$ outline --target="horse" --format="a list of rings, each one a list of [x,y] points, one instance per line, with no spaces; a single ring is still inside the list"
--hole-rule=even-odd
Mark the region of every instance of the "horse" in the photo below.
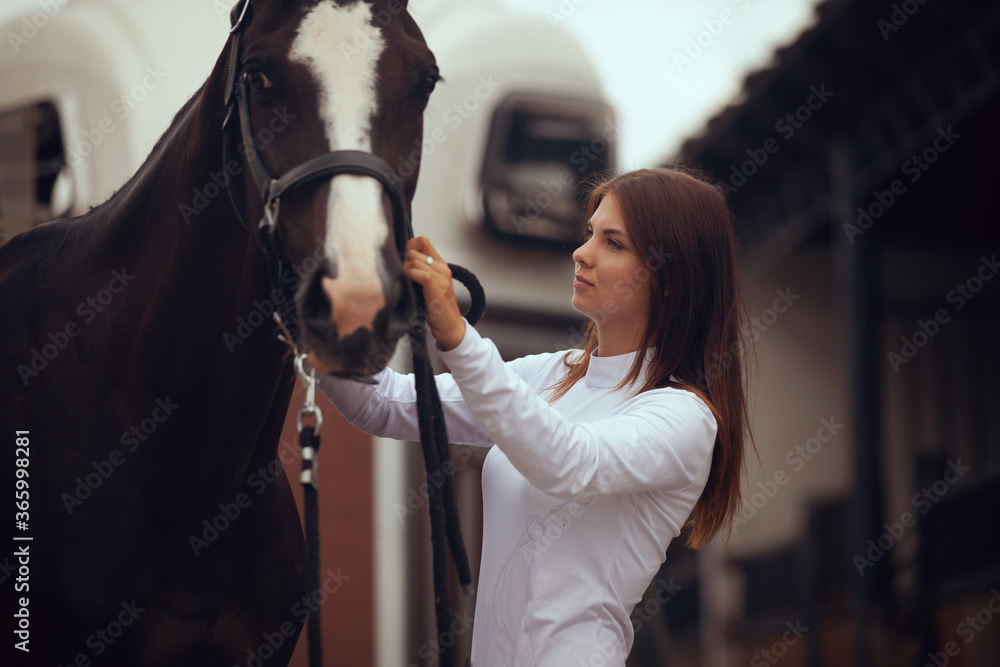
[[[0,246],[0,430],[7,444],[1,463],[3,487],[19,494],[14,568],[26,576],[12,585],[15,654],[30,664],[175,665],[287,664],[310,608],[303,586],[304,544],[298,513],[276,449],[295,381],[290,355],[269,316],[279,311],[301,348],[341,375],[370,375],[383,367],[415,311],[414,299],[401,267],[400,225],[415,191],[418,168],[399,178],[389,172],[386,162],[420,144],[423,112],[440,75],[431,51],[402,0],[240,0],[233,11],[233,34],[202,87],[184,104],[136,174],[110,198],[80,217],[47,222]]]

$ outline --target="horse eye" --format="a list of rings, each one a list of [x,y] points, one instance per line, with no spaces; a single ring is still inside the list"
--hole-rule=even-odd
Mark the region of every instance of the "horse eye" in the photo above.
[[[247,73],[250,86],[253,90],[258,91],[270,88],[274,85],[269,78],[262,72],[258,70],[252,70]]]
[[[440,79],[440,75],[436,71],[424,75],[421,80],[421,86],[420,91],[423,96],[429,97],[435,88],[437,83]]]

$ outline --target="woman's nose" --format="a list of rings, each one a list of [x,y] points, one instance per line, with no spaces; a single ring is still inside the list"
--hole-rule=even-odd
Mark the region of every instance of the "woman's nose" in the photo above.
[[[578,264],[588,264],[587,259],[589,256],[589,249],[588,251],[589,242],[585,242],[575,250],[572,255],[573,260]]]

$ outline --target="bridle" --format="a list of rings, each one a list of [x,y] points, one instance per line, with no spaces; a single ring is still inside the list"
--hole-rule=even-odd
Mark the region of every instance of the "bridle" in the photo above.
[[[260,194],[264,213],[255,230],[250,224],[245,207],[241,180],[226,172],[230,198],[243,224],[251,234],[257,237],[267,255],[274,287],[280,283],[275,279],[280,273],[284,259],[277,254],[275,236],[282,197],[289,192],[313,181],[331,178],[338,174],[353,174],[367,176],[379,181],[392,204],[394,219],[394,234],[400,258],[404,256],[407,242],[413,236],[408,203],[399,180],[387,163],[375,154],[356,150],[337,150],[311,159],[291,169],[278,178],[274,178],[263,162],[254,136],[248,100],[248,74],[240,64],[242,33],[252,16],[251,0],[240,0],[233,8],[231,15],[232,24],[229,41],[226,85],[224,99],[227,111],[223,125],[223,166],[228,165],[232,154],[232,123],[235,109],[238,115],[243,149],[250,174]]]
[[[403,260],[407,242],[413,236],[409,207],[398,178],[382,159],[371,153],[353,150],[333,151],[304,162],[275,179],[264,164],[254,138],[248,99],[248,76],[240,64],[242,32],[252,17],[251,0],[239,0],[232,10],[226,73],[225,103],[226,113],[223,123],[223,164],[229,198],[243,226],[260,244],[265,253],[272,287],[294,297],[289,282],[281,280],[288,260],[277,248],[275,236],[282,196],[307,183],[343,174],[366,175],[379,181],[393,206],[395,242]],[[439,640],[451,623],[446,550],[450,550],[464,591],[471,591],[470,569],[460,529],[452,479],[449,443],[430,358],[426,349],[425,304],[419,285],[410,286],[418,314],[408,332],[416,380],[418,420],[428,480],[442,478],[444,483],[427,486],[431,522],[435,608]],[[303,462],[300,478],[304,493],[307,560],[305,575],[306,593],[319,592],[319,534],[316,465],[322,414],[314,400],[316,383],[315,372],[304,368],[306,355],[299,352],[296,342],[295,298],[285,298],[273,315],[293,350],[296,373],[306,388],[306,399],[297,420]],[[263,216],[255,229],[249,222],[241,180],[229,168],[232,153],[234,109],[238,115],[244,156],[263,203]],[[473,274],[459,265],[449,264],[453,276],[468,288],[473,302],[465,318],[473,325],[486,307],[483,289]],[[320,616],[318,608],[308,616],[309,663],[311,667],[322,667]],[[456,659],[451,645],[442,644],[438,663],[443,667],[453,667]],[[311,425],[303,425],[303,417],[310,414],[316,421]]]

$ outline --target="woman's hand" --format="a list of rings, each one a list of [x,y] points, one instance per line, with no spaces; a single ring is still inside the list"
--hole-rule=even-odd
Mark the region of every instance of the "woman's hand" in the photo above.
[[[458,306],[454,290],[451,271],[446,262],[439,254],[426,237],[420,236],[409,239],[403,268],[407,276],[422,287],[427,309],[426,321],[434,337],[444,350],[454,349],[462,340],[465,333],[465,323]],[[428,257],[432,261],[428,265]]]

